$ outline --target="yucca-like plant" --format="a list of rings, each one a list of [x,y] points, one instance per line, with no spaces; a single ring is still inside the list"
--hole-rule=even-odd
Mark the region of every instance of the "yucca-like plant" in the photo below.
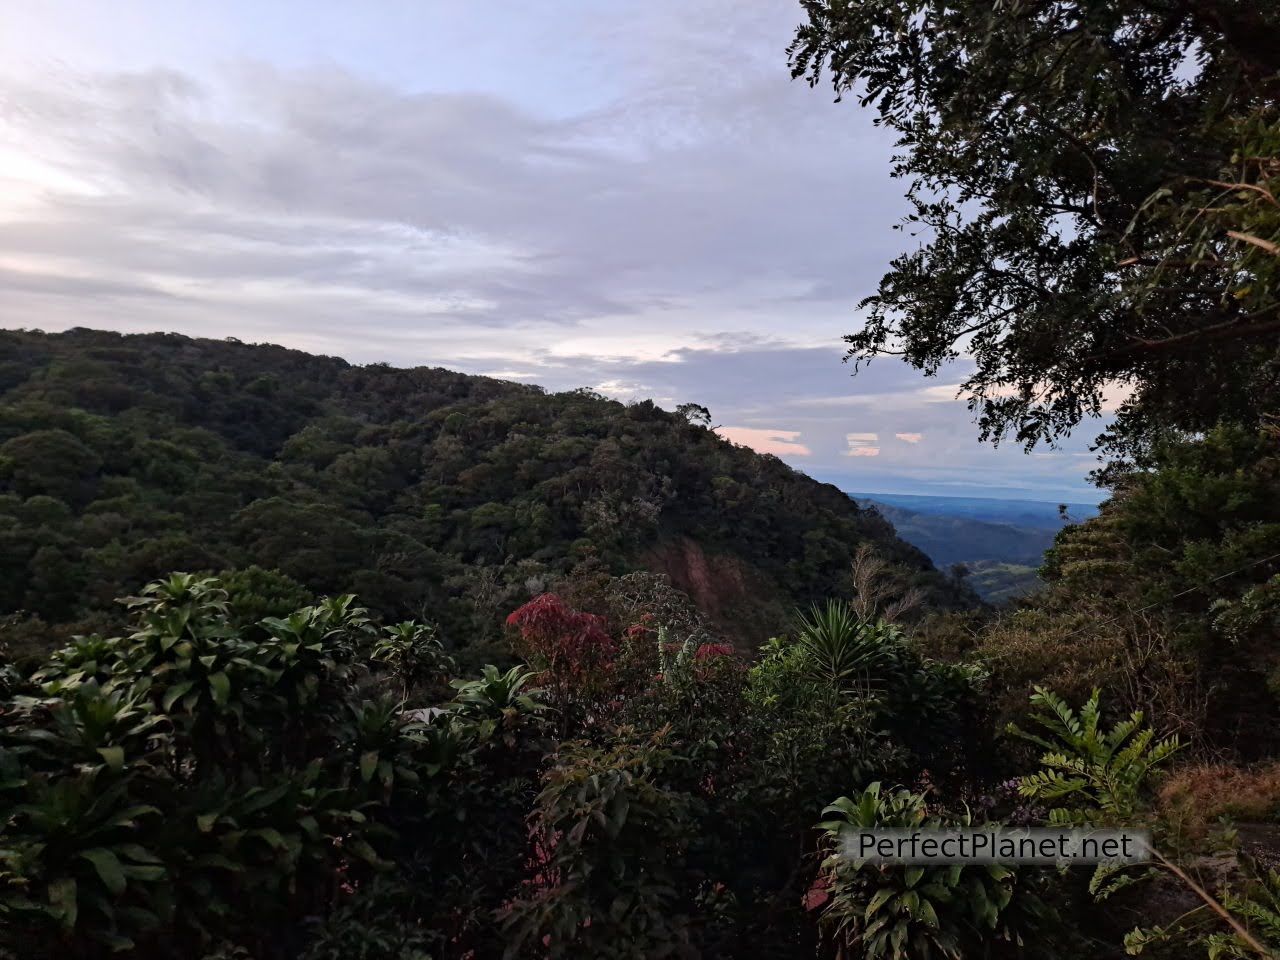
[[[828,683],[839,689],[865,688],[871,690],[880,686],[892,668],[899,634],[896,628],[882,621],[860,618],[848,603],[830,599],[825,605],[814,605],[808,613],[800,613],[797,617],[797,641],[809,662],[810,672],[814,679]]]

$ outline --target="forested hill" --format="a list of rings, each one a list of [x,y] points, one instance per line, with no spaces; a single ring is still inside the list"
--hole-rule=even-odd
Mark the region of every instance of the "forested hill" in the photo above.
[[[79,329],[58,335],[0,330],[0,606],[12,633],[34,623],[92,625],[116,611],[114,599],[171,570],[277,569],[314,592],[353,592],[388,615],[436,620],[455,643],[496,637],[502,616],[584,561],[615,573],[642,567],[666,573],[721,625],[742,639],[756,640],[780,628],[796,604],[847,591],[850,556],[865,541],[896,566],[902,587],[922,587],[934,604],[970,603],[974,597],[935,571],[923,553],[898,539],[887,521],[772,457],[755,454],[647,401],[626,406],[585,391],[551,394],[534,387],[436,369],[363,366],[273,346],[155,334],[129,336]]]

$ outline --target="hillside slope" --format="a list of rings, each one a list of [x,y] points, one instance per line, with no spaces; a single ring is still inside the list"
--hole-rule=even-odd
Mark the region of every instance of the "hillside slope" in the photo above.
[[[846,590],[851,553],[868,540],[894,565],[901,585],[922,587],[933,604],[970,603],[974,596],[935,571],[924,553],[898,539],[885,519],[771,457],[755,454],[646,401],[627,406],[584,391],[548,394],[539,388],[435,369],[362,366],[273,346],[155,334],[129,336],[79,329],[60,334],[0,331],[0,610],[82,628],[115,615],[114,599],[173,569],[212,570],[256,564],[282,571],[314,591],[352,590],[389,614],[437,621],[455,643],[495,637],[503,615],[579,563],[592,560],[614,573],[644,567],[667,573],[731,634],[751,642],[781,628],[794,605]]]

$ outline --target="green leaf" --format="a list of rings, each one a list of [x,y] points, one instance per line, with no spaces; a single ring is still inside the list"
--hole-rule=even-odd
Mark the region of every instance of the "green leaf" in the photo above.
[[[367,842],[362,839],[357,838],[347,843],[347,848],[353,853],[373,866],[381,866],[384,862]]]
[[[272,848],[278,850],[285,849],[289,846],[281,833],[276,829],[267,827],[252,831],[256,834],[264,839]]]
[[[145,847],[139,844],[121,844],[114,847],[118,854],[125,856],[137,863],[144,863],[157,864],[161,863],[161,859]]]
[[[195,681],[185,681],[174,685],[167,690],[162,700],[162,709],[167,712],[171,710],[175,702],[193,687]]]
[[[224,672],[220,671],[209,675],[208,680],[213,700],[215,704],[220,706],[225,705],[229,698],[231,687],[230,680]]]
[[[78,915],[77,898],[77,884],[74,878],[67,877],[51,881],[48,885],[48,892],[49,902],[57,908],[65,928],[69,930],[75,927]]]
[[[91,848],[81,852],[80,856],[92,864],[101,880],[110,892],[118,896],[125,890],[127,882],[119,860],[113,852],[105,848]]]
[[[104,944],[114,953],[119,953],[128,950],[132,950],[135,946],[134,941],[126,937],[108,931],[96,930],[90,935],[96,940]]]
[[[376,769],[378,760],[378,751],[373,750],[365,752],[361,755],[359,763],[359,769],[362,782],[368,783],[372,777]]]
[[[896,890],[886,887],[878,890],[873,896],[867,906],[864,917],[865,920],[869,921],[875,912],[881,908],[888,900],[894,896]]]
[[[119,746],[97,747],[97,751],[111,770],[118,771],[123,768],[125,756],[123,748]]]
[[[128,878],[146,881],[159,881],[165,879],[166,873],[164,866],[152,865],[122,865],[122,872]]]

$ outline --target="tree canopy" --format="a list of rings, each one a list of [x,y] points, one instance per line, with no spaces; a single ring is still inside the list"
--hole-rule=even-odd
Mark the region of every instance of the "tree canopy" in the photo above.
[[[1276,407],[1280,326],[1280,6],[1212,0],[941,2],[933,0],[801,0],[808,17],[788,50],[793,74],[816,84],[826,75],[839,95],[852,94],[898,137],[893,175],[904,180],[912,211],[903,227],[921,243],[894,260],[875,293],[866,298],[867,324],[846,338],[854,362],[896,353],[930,376],[963,353],[972,358],[974,369],[963,384],[986,440],[1012,437],[1029,447],[1061,436],[1102,409],[1109,390],[1130,396],[1103,445],[1121,456],[1143,451],[1154,435],[1170,430],[1200,431],[1223,419],[1253,426]]]
[[[549,394],[538,388],[428,368],[362,367],[275,347],[157,335],[130,336],[79,330],[59,335],[0,331],[0,487],[0,617],[20,611],[71,631],[111,627],[115,597],[173,569],[215,571],[255,564],[284,573],[313,592],[337,592],[349,583],[393,617],[428,617],[454,642],[478,645],[498,637],[502,614],[585,562],[619,574],[643,567],[668,574],[734,636],[760,640],[783,623],[792,604],[846,588],[848,565],[859,544],[872,541],[898,572],[902,591],[921,586],[939,603],[974,599],[935,571],[921,552],[897,539],[885,519],[775,459],[735,446],[707,429],[704,407],[669,413],[648,402],[624,405],[584,391]]]

